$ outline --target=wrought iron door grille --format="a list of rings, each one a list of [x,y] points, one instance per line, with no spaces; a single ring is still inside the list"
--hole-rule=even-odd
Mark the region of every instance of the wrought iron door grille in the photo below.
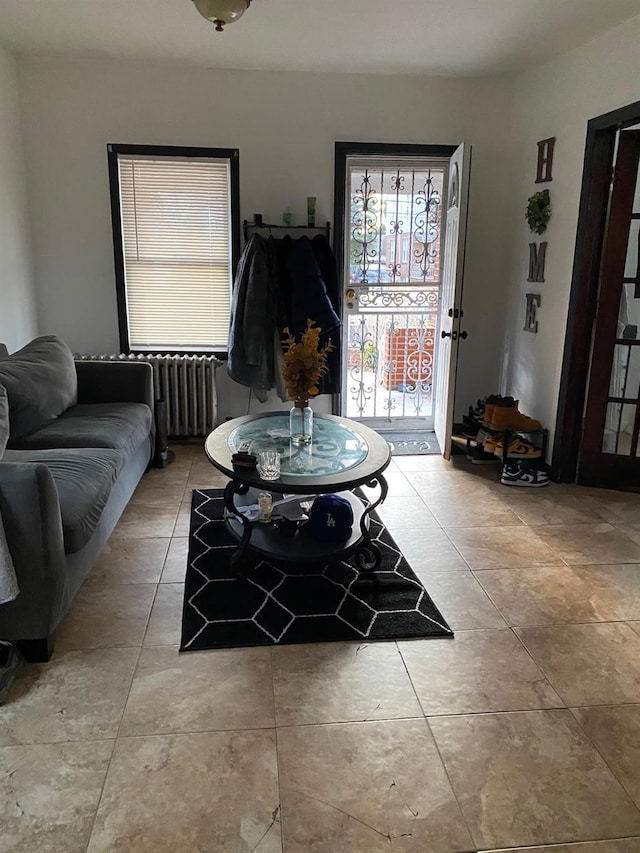
[[[435,165],[360,163],[349,163],[347,180],[349,195],[346,285],[356,293],[354,310],[345,317],[347,337],[345,396],[347,417],[429,418],[432,411],[433,381],[440,283],[440,257],[443,201],[446,173],[445,164]]]

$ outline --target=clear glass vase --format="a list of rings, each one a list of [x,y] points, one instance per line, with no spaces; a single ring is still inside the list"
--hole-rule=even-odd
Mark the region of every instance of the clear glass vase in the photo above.
[[[291,442],[295,445],[305,445],[310,444],[312,440],[313,424],[313,412],[308,404],[308,400],[295,401],[290,413],[290,432]]]

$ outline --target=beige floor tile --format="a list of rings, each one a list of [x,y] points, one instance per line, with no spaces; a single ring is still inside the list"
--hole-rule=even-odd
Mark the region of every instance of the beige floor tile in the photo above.
[[[410,853],[449,853],[470,850],[472,845],[425,720],[397,720],[393,721],[285,728],[278,731],[278,756],[282,799],[284,844],[287,853],[330,853],[364,851],[371,853],[394,850]]]
[[[141,646],[156,588],[156,584],[123,584],[119,586],[91,587],[82,587],[73,601],[69,612],[60,624],[56,633],[56,647],[60,650],[102,648],[124,646]]]
[[[474,573],[510,626],[544,626],[567,623],[610,621],[623,621],[640,617],[640,565],[622,565],[582,567],[572,566],[541,567],[533,571],[526,569],[481,570]]]
[[[454,471],[450,472],[406,474],[408,479],[428,506],[439,507],[443,510],[453,505],[463,507],[471,511],[478,510],[483,502],[494,500],[499,497],[495,489],[495,483],[467,473]]]
[[[122,539],[112,536],[105,545],[98,559],[83,584],[94,587],[127,584],[157,583],[161,575],[170,542],[169,538]]]
[[[512,631],[511,630],[459,631],[453,640],[416,640],[399,642],[399,647],[424,711],[426,715],[538,709],[562,707],[562,702]]]
[[[273,673],[277,724],[282,726],[349,721],[357,721],[421,716],[421,711],[408,675],[395,643],[369,643],[363,642],[281,646],[273,648]]]
[[[454,467],[439,455],[435,455],[413,456],[393,456],[393,462],[399,471],[406,473],[417,472],[450,471]]]
[[[389,497],[378,507],[377,511],[381,519],[392,533],[399,528],[422,529],[439,527],[438,523],[420,498],[414,493],[413,497],[409,496]]]
[[[452,500],[428,500],[427,503],[440,525],[446,528],[464,528],[510,526],[524,526],[524,522],[511,508],[507,502],[488,493],[485,497],[478,499],[466,496]]]
[[[144,646],[169,645],[173,646],[179,645],[181,637],[181,629],[184,589],[184,583],[165,583],[158,586],[146,633],[144,637]]]
[[[436,605],[453,630],[488,628],[505,628],[505,622],[493,604],[471,572],[418,572],[418,576]]]
[[[194,459],[190,472],[188,480],[188,486],[193,487],[197,486],[211,489],[224,487],[228,481],[227,477],[206,460]]]
[[[181,503],[174,528],[173,533],[173,538],[181,538],[188,537],[190,533],[190,526],[192,499],[192,491],[188,490],[185,494],[185,500]]]
[[[513,851],[519,853],[640,853],[640,837],[602,841],[597,841],[562,845],[511,848],[498,851],[481,851],[481,853],[509,853]]]
[[[164,507],[173,507],[181,502],[187,482],[187,472],[185,471],[178,476],[147,479],[148,474],[141,480],[130,501],[131,504],[146,504]]]
[[[538,533],[527,527],[506,526],[490,528],[452,528],[447,531],[453,543],[472,569],[495,568],[526,568],[553,565],[561,563],[559,556],[541,539]]]
[[[129,504],[123,513],[116,527],[113,535],[117,538],[159,538],[172,536],[179,507],[179,501],[166,506],[143,503]]]
[[[606,706],[574,709],[574,714],[602,756],[636,804],[640,809],[640,704],[632,705]]]
[[[587,489],[580,492],[580,499],[583,504],[593,509],[607,521],[611,523],[621,523],[636,524],[640,523],[640,494],[601,489]]]
[[[428,528],[424,529],[398,528],[393,527],[391,532],[401,551],[415,572],[442,571],[468,571],[469,567],[443,531],[436,528]]]
[[[187,565],[189,541],[188,537],[175,537],[170,542],[160,580],[161,583],[181,583],[185,581]]]
[[[141,653],[120,729],[120,736],[127,736],[274,727],[274,717],[270,650],[263,648],[220,650],[179,655],[177,647],[158,646],[144,648]]]
[[[403,496],[416,497],[416,492],[412,484],[404,473],[394,470],[388,469],[383,473],[389,489],[389,498]],[[371,490],[363,486],[363,490],[366,495],[380,493],[377,487]]]
[[[482,849],[501,848],[636,835],[640,833],[640,814],[567,709],[430,718],[430,724],[457,797],[477,845]]]
[[[605,520],[595,508],[584,503],[571,491],[571,487],[559,486],[552,490],[548,488],[540,489],[512,489],[509,494],[509,503],[513,509],[525,523],[531,526],[566,524],[600,523]]]
[[[570,706],[636,702],[640,702],[640,638],[624,623],[594,623],[587,625],[571,625],[548,627],[516,628],[516,632],[564,702]]]
[[[640,524],[621,524],[615,523],[614,527],[636,543],[640,543]]]
[[[190,851],[277,853],[281,850],[275,733],[270,731],[187,734],[121,739],[116,744],[88,849],[91,853],[120,850],[138,853],[174,853]]]
[[[97,741],[88,743],[6,747],[0,750],[0,853],[84,853],[101,792],[113,746],[112,741]]]
[[[633,630],[638,634],[640,635],[640,621],[632,621],[628,623],[629,627]]]
[[[536,527],[536,532],[547,545],[563,560],[571,565],[584,565],[626,563],[640,563],[640,543],[635,542],[620,529],[604,522],[600,523],[573,525],[553,525]]]
[[[25,665],[4,704],[0,705],[0,746],[114,738],[118,730],[139,652],[132,648],[56,652],[49,663]]]

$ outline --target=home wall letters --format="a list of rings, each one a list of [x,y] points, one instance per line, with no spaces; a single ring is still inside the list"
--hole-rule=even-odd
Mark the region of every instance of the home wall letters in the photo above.
[[[529,243],[529,272],[527,282],[545,283],[545,267],[547,242],[538,243]]]
[[[552,171],[554,150],[556,138],[552,137],[538,142],[538,151],[537,172],[536,183],[542,183],[552,181]]]

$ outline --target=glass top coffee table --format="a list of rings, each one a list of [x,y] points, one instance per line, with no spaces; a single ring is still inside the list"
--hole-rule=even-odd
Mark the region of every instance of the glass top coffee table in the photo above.
[[[214,466],[230,478],[225,491],[228,527],[240,544],[232,562],[237,572],[241,573],[246,551],[250,550],[268,558],[284,561],[334,562],[354,554],[359,568],[374,569],[380,564],[380,551],[369,535],[369,515],[386,497],[388,489],[383,473],[390,463],[391,453],[388,443],[372,429],[348,419],[330,415],[314,415],[313,442],[305,446],[292,445],[289,436],[289,412],[277,412],[238,418],[224,423],[209,435],[205,443],[206,454]],[[354,514],[353,533],[346,542],[332,543],[315,539],[302,527],[292,536],[284,535],[277,523],[264,524],[250,521],[239,509],[242,498],[252,488],[276,494],[311,495],[339,493],[351,503]],[[251,442],[251,452],[256,455],[265,450],[278,450],[281,458],[281,477],[276,481],[267,481],[261,478],[257,470],[234,468],[231,457],[245,441]],[[352,491],[363,485],[379,490],[377,497],[366,505]]]

